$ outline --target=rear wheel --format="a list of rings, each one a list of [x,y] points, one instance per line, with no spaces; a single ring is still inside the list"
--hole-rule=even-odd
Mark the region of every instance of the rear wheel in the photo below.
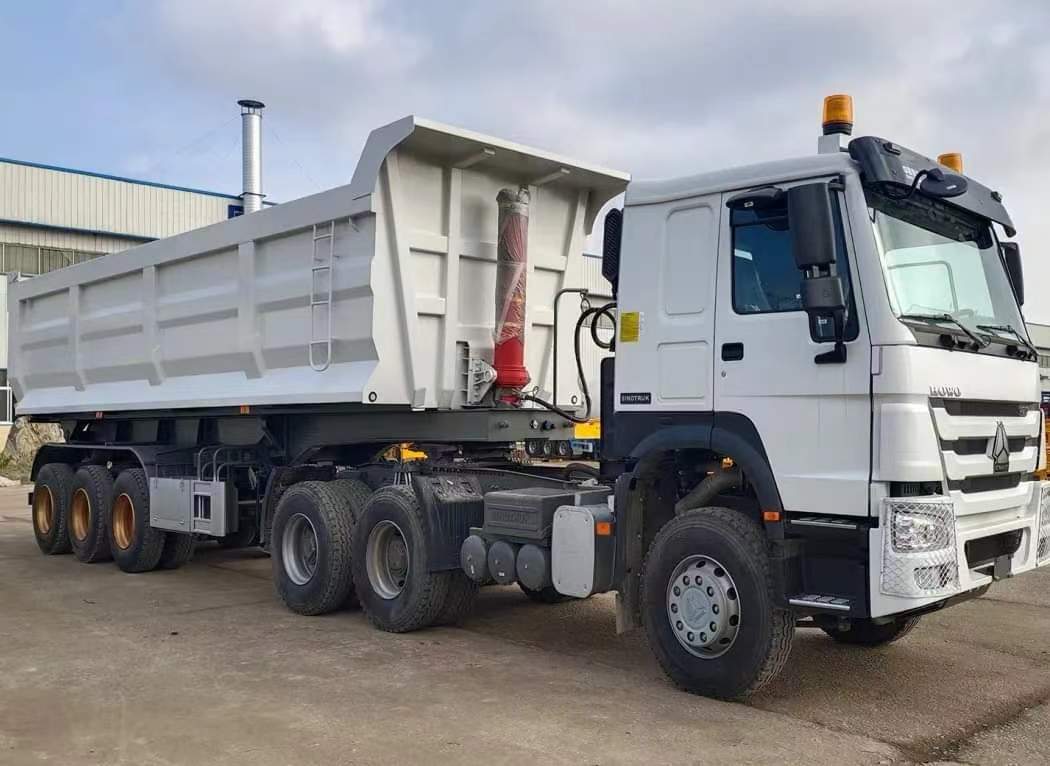
[[[86,465],[78,469],[73,480],[69,523],[70,539],[74,554],[81,562],[90,563],[111,559],[109,533],[110,515],[113,504],[113,492],[114,482],[111,472],[103,465]]]
[[[68,520],[72,494],[73,472],[69,465],[59,463],[51,463],[43,466],[38,473],[33,493],[32,518],[35,536],[38,546],[43,553],[50,555],[68,553],[72,548],[68,532]]]
[[[150,513],[148,483],[145,472],[141,469],[127,469],[120,473],[114,484],[113,491],[114,498],[110,518],[109,541],[113,558],[119,568],[126,572],[136,573],[153,570],[159,564],[167,533],[150,526]]]
[[[777,607],[765,536],[755,522],[738,512],[724,508],[701,508],[675,517],[660,530],[649,549],[642,571],[642,618],[651,648],[668,676],[685,691],[726,699],[746,697],[773,679],[786,663],[795,630],[791,611]]]
[[[365,614],[376,627],[389,632],[407,632],[429,626],[435,622],[445,606],[451,579],[451,572],[430,572],[425,514],[410,487],[387,486],[372,494],[358,522],[354,538],[353,567],[358,596]]]
[[[173,532],[169,531],[165,535],[165,539],[159,563],[159,567],[163,569],[176,569],[181,567],[192,559],[195,549],[196,540],[194,534]]]
[[[351,571],[351,550],[352,520],[337,489],[322,481],[307,481],[291,486],[281,496],[274,519],[271,555],[274,586],[279,596],[289,609],[303,615],[319,615],[336,610],[345,603],[353,586]]]
[[[360,479],[335,479],[328,484],[339,493],[345,510],[349,513],[352,533],[372,492],[371,488]],[[353,581],[346,602],[347,606],[354,607],[359,606],[359,601]]]
[[[845,626],[837,621],[821,624],[822,630],[839,643],[867,647],[877,647],[895,642],[903,638],[915,628],[919,621],[919,616],[910,618],[899,618],[887,623],[877,624],[869,619],[859,620],[850,620]]]
[[[463,570],[454,570],[447,573],[449,579],[447,592],[443,605],[432,624],[439,625],[460,625],[471,613],[481,585],[469,578]]]

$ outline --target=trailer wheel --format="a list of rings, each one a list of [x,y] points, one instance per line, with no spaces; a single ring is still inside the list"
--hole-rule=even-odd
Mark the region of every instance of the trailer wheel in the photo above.
[[[109,531],[111,510],[113,506],[114,477],[104,465],[85,465],[77,470],[73,479],[69,521],[70,539],[74,555],[82,562],[92,563],[111,559]]]
[[[150,526],[150,509],[147,477],[144,471],[136,468],[123,470],[114,482],[113,493],[114,498],[110,518],[109,541],[113,559],[121,570],[131,573],[145,572],[155,569],[159,562],[165,541],[165,532]]]
[[[351,533],[360,517],[368,500],[372,493],[372,489],[360,479],[336,479],[328,482],[340,495],[345,509],[349,512],[351,521]],[[346,602],[347,607],[358,607],[360,603],[357,594],[355,585],[352,580],[351,587]]]
[[[183,566],[191,560],[195,551],[196,539],[193,533],[182,533],[169,531],[165,535],[163,547],[159,562],[159,569],[177,569]]]
[[[445,605],[450,581],[450,572],[429,572],[429,554],[427,544],[427,519],[412,489],[404,486],[386,486],[374,492],[366,505],[355,531],[352,562],[357,591],[364,612],[375,626],[385,631],[399,633],[413,631],[433,624]]]
[[[642,618],[651,648],[667,675],[685,691],[725,699],[738,699],[752,693],[773,679],[786,663],[795,630],[791,611],[777,606],[766,541],[759,526],[743,514],[726,508],[701,508],[677,516],[659,531],[650,548],[642,570]]]
[[[51,463],[43,466],[38,473],[33,493],[32,518],[35,537],[40,550],[47,555],[68,553],[72,549],[68,532],[68,512],[72,494],[73,472],[69,465],[61,463]]]
[[[829,621],[821,625],[821,629],[838,643],[872,648],[896,642],[906,636],[915,628],[919,621],[919,616],[910,618],[899,618],[886,624],[877,624],[868,619],[850,620],[848,629],[840,628],[838,621]]]
[[[434,621],[433,625],[447,625],[451,626],[460,625],[469,615],[473,609],[475,601],[480,589],[480,585],[469,577],[461,570],[454,570],[448,573],[449,580],[447,593],[442,607]]]
[[[571,599],[572,597],[559,593],[553,585],[547,586],[539,590],[531,589],[519,582],[518,584],[521,591],[527,596],[529,600],[536,603],[549,604],[555,604],[562,603]]]
[[[340,493],[326,481],[306,481],[292,486],[283,493],[274,518],[271,557],[274,585],[278,595],[289,609],[302,615],[319,615],[336,610],[345,603],[352,587],[351,562],[352,518],[345,508]]]

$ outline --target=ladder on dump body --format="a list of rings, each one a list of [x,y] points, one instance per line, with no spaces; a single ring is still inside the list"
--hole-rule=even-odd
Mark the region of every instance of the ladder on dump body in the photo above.
[[[313,229],[313,248],[311,274],[310,307],[311,339],[309,345],[309,362],[312,369],[319,372],[326,370],[331,365],[332,351],[332,305],[335,220],[326,224],[314,224]],[[327,248],[318,244],[327,239]]]

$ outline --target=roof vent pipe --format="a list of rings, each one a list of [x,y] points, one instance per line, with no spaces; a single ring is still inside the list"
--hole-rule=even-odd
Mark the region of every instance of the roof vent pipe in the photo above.
[[[237,102],[241,108],[242,126],[242,201],[244,214],[255,212],[261,209],[263,205],[261,155],[261,127],[262,109],[266,107],[261,101],[245,99]]]

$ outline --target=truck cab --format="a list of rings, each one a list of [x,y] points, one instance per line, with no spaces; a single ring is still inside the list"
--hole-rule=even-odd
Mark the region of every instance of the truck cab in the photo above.
[[[913,616],[986,589],[992,582],[1050,562],[1048,491],[1032,475],[1045,461],[1038,366],[1021,313],[1023,290],[1018,247],[1003,240],[1015,232],[999,194],[964,175],[957,156],[932,160],[880,137],[847,138],[852,127],[851,101],[848,119],[828,119],[816,155],[665,181],[632,183],[627,192],[618,252],[607,252],[617,271],[619,335],[605,409],[606,458],[619,464],[637,488],[671,472],[676,515],[713,504],[743,509],[761,524],[774,553],[778,598],[841,638],[893,633]],[[702,657],[705,646],[672,630],[686,651]]]

